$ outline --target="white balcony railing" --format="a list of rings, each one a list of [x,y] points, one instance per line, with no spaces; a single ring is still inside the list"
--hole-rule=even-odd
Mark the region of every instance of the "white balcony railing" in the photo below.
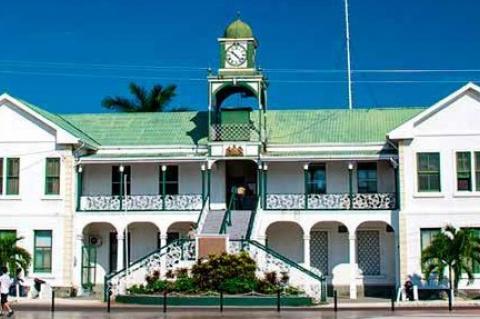
[[[122,210],[141,211],[177,210],[202,210],[202,196],[199,194],[181,194],[179,195],[166,195],[164,204],[162,195],[129,195],[121,199],[120,196],[100,195],[81,196],[80,201],[80,211],[118,211]]]
[[[307,203],[305,203],[306,194],[296,194],[266,194],[266,209],[273,210],[285,209],[286,210],[346,210],[350,209],[357,210],[370,210],[397,209],[396,197],[395,193],[363,193],[351,194],[347,193],[329,194],[307,194]]]

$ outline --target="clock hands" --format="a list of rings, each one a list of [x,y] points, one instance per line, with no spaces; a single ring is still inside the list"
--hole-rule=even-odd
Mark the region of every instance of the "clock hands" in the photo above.
[[[241,60],[243,59],[239,56],[232,50],[231,53],[233,55],[239,60]]]

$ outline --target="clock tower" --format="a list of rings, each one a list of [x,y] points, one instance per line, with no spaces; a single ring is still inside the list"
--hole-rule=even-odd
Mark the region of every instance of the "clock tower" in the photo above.
[[[220,65],[216,74],[212,73],[208,75],[209,91],[209,140],[211,144],[224,143],[243,142],[245,147],[252,145],[262,146],[265,142],[265,120],[267,84],[266,79],[262,72],[256,65],[256,52],[258,44],[251,27],[243,21],[238,18],[228,25],[223,34],[218,40],[220,49]],[[242,105],[244,98],[252,98],[256,101],[253,106]],[[234,95],[239,95],[241,102],[231,102],[236,100],[228,99]],[[237,105],[223,105],[228,103],[237,103]],[[258,146],[257,150],[264,149]]]

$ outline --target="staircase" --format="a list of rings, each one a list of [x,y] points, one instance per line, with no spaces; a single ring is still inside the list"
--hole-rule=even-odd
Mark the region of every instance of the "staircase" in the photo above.
[[[235,210],[231,211],[219,210],[213,210],[208,212],[205,221],[201,230],[200,229],[200,234],[218,234],[221,232],[223,223],[226,223],[226,218],[230,218],[230,222],[226,225],[224,233],[229,235],[229,239],[234,240],[246,239],[248,230],[250,223],[250,219],[252,215],[252,211],[248,210]],[[226,216],[227,213],[231,216]]]
[[[225,214],[226,210],[211,210],[213,211],[208,211],[202,229],[200,229],[200,234],[219,234],[223,219],[224,219]]]

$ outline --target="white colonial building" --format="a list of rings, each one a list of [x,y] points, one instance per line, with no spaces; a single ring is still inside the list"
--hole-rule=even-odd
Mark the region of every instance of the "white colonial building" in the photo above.
[[[323,278],[329,291],[333,288],[352,298],[364,295],[388,295],[410,277],[423,289],[443,284],[425,281],[421,272],[420,255],[434,233],[446,225],[480,228],[480,88],[470,83],[429,108],[335,109],[273,111],[267,109],[267,80],[255,63],[257,43],[249,26],[238,20],[229,25],[220,41],[220,69],[207,77],[209,97],[208,110],[196,112],[142,113],[54,114],[7,94],[0,95],[0,236],[11,231],[25,238],[19,243],[33,253],[34,259],[27,278],[43,278],[56,287],[75,288],[81,291],[104,286],[105,278],[118,292],[158,265],[162,271],[194,262],[195,258],[214,246],[208,239],[227,238],[224,250],[237,251],[240,243],[256,258],[262,270],[276,269],[290,272],[291,281],[313,294],[318,293],[314,283]],[[254,108],[227,105],[230,97],[236,93],[256,100]],[[463,289],[480,289],[480,280],[472,284],[462,283]],[[177,241],[192,235],[193,229],[197,240]]]

